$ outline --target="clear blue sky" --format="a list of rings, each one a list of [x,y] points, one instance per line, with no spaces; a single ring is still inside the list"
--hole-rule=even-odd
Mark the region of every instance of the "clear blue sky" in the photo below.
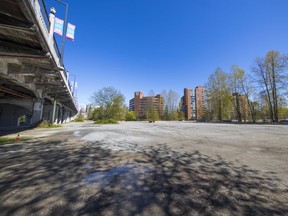
[[[146,94],[152,89],[155,93],[159,93],[164,89],[172,89],[182,95],[184,87],[192,87],[205,84],[210,74],[214,72],[217,67],[221,67],[224,71],[229,72],[231,65],[236,64],[248,72],[256,57],[263,56],[270,50],[277,50],[283,53],[288,53],[288,0],[92,0],[88,1],[72,0],[65,0],[69,5],[69,16],[68,21],[76,25],[75,42],[66,41],[64,63],[71,73],[76,75],[78,83],[78,99],[80,106],[90,103],[89,97],[96,91],[106,86],[113,86],[124,94],[127,102],[133,97],[134,91],[140,90]],[[57,11],[56,17],[64,19],[64,6],[53,0],[46,0],[48,8],[53,5]]]

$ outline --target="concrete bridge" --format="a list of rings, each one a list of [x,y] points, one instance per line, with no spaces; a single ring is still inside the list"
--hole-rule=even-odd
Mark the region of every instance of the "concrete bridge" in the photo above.
[[[61,56],[53,34],[53,29],[49,27],[54,25],[54,14],[48,15],[43,0],[1,0],[0,9],[0,129],[5,129],[35,125],[42,120],[48,120],[54,123],[60,123],[68,121],[78,112],[77,104],[71,90],[71,86],[68,81],[67,72],[64,66],[60,61]]]

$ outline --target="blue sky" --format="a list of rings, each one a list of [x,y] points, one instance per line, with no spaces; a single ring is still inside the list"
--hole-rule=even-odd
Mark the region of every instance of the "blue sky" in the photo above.
[[[126,103],[133,97],[134,92],[139,90],[147,94],[151,89],[160,94],[163,89],[172,89],[182,95],[185,87],[194,87],[198,85],[203,85],[207,82],[209,75],[215,71],[217,67],[221,67],[224,71],[229,72],[231,65],[235,64],[249,72],[256,57],[263,56],[270,50],[277,50],[283,53],[288,53],[288,0],[282,0],[92,0],[88,1],[66,0],[69,5],[68,21],[76,25],[75,38],[74,42],[66,40],[64,61],[65,65],[71,73],[76,75],[78,83],[78,100],[80,105],[90,104],[89,98],[92,94],[103,87],[112,86],[121,91],[126,96]],[[53,0],[45,0],[48,8],[53,5],[57,11],[56,16],[64,19],[64,6]],[[60,42],[60,37],[56,36]]]

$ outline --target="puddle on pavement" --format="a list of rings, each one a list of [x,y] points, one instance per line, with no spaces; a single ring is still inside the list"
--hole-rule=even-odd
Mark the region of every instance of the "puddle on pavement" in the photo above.
[[[154,172],[154,169],[147,167],[143,167],[137,166],[133,164],[123,164],[125,165],[120,165],[108,170],[102,171],[98,171],[87,174],[83,179],[81,183],[81,185],[92,185],[97,187],[100,189],[104,188],[104,187],[116,180],[119,187],[129,187],[133,190],[133,185],[136,181],[140,179],[141,176],[144,176],[150,173]]]
[[[74,136],[78,137],[82,136],[81,135],[80,131],[74,131],[73,134]]]

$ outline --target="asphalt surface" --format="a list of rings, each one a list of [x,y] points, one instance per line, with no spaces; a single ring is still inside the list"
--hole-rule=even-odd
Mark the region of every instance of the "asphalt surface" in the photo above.
[[[64,124],[62,128],[29,130],[20,132],[20,137],[30,137],[32,140],[0,145],[0,215],[163,215],[288,215],[288,125],[256,125],[214,124],[183,122],[158,122],[154,123],[140,122],[123,122],[117,125],[95,125],[90,122]],[[11,138],[18,134],[10,134]]]

